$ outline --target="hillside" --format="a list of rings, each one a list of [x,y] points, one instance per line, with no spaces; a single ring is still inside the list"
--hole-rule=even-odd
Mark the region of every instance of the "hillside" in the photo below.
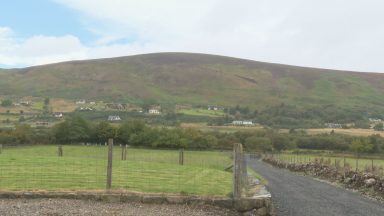
[[[57,97],[72,99],[84,98],[89,99],[99,99],[107,101],[115,101],[140,102],[144,100],[149,100],[164,103],[213,104],[232,106],[238,104],[255,108],[277,105],[283,103],[305,108],[331,104],[342,107],[354,108],[358,107],[384,110],[384,74],[374,73],[363,73],[317,69],[259,62],[226,57],[202,54],[174,53],[159,53],[107,59],[68,62],[20,69],[0,70],[0,95]]]

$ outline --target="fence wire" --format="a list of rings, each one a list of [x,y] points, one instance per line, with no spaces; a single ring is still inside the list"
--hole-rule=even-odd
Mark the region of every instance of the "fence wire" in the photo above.
[[[167,193],[179,193],[186,194],[227,196],[231,194],[232,188],[232,170],[227,168],[232,165],[232,151],[209,151],[161,150],[131,148],[115,144],[113,148],[112,171],[112,190]],[[52,190],[56,191],[81,190],[105,190],[107,178],[108,146],[104,145],[62,145],[62,156],[59,146],[48,145],[50,146],[3,146],[0,155],[0,190],[26,191],[33,190]]]
[[[322,155],[298,154],[272,154],[268,156],[275,158],[280,161],[288,163],[297,164],[318,163],[326,165],[333,167],[342,172],[351,171],[358,171],[376,174],[374,175],[384,176],[384,160],[376,157],[370,157],[366,155],[359,157],[353,157],[346,155],[342,156],[334,155],[328,155],[330,156]]]

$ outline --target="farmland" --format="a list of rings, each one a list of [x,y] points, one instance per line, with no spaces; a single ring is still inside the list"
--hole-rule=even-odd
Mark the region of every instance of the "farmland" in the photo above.
[[[121,150],[120,146],[115,146],[113,153],[113,177],[112,189],[120,190],[146,192],[173,193],[227,196],[231,191],[232,174],[223,170],[231,164],[230,154],[226,152],[194,151],[184,151],[184,165],[179,165],[179,152],[174,150],[155,150],[128,148],[126,160],[121,160]],[[63,146],[63,157],[57,157],[57,146],[48,146],[37,146],[4,148],[0,156],[0,190],[12,190],[16,191],[35,190],[101,190],[105,189],[107,158],[107,146]]]

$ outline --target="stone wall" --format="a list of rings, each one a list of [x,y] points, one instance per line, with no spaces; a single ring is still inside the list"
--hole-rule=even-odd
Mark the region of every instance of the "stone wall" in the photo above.
[[[0,199],[16,199],[21,198],[26,199],[51,198],[89,200],[108,202],[138,202],[154,204],[177,204],[200,205],[211,205],[224,208],[235,209],[245,215],[250,215],[261,216],[272,215],[272,207],[270,197],[250,197],[237,199],[218,197],[187,196],[162,194],[134,193],[128,193],[93,191],[80,191],[76,192],[68,191],[55,192],[51,191],[15,192],[9,191],[0,191]]]

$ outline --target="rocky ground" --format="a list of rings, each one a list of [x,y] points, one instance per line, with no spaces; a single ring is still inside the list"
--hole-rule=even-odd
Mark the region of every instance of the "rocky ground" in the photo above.
[[[105,216],[103,215],[114,216],[141,216],[139,215],[147,216],[187,216],[226,216],[239,215],[236,212],[211,206],[199,206],[177,205],[164,205],[152,204],[130,203],[107,203],[91,201],[56,199],[2,199],[0,202],[0,215],[15,216],[59,216],[80,215]]]

